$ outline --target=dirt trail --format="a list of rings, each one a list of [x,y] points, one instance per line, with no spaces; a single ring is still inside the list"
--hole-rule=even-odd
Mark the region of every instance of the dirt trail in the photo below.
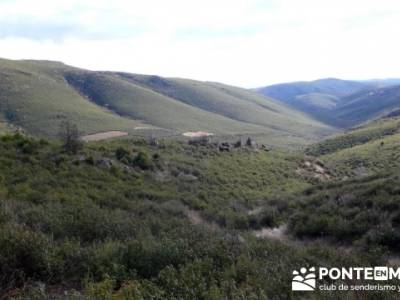
[[[217,230],[221,229],[219,225],[218,224],[214,222],[210,222],[206,220],[196,211],[195,210],[187,209],[184,213],[191,223],[195,225],[200,225],[204,226],[210,230],[214,231]]]
[[[103,140],[113,138],[124,136],[127,136],[128,134],[127,132],[121,131],[106,131],[108,132],[103,132],[82,136],[81,139],[86,142]]]
[[[293,241],[289,239],[288,235],[286,233],[286,228],[288,227],[284,224],[280,226],[275,228],[264,228],[257,230],[249,231],[250,233],[259,238],[271,239],[278,240],[284,242],[296,242],[298,241]],[[198,211],[192,210],[188,208],[184,212],[185,215],[193,225],[201,225],[213,231],[223,229],[217,223],[209,221],[202,217]]]
[[[246,231],[256,237],[261,239],[272,240],[278,241],[285,244],[289,246],[298,247],[306,247],[319,244],[320,243],[329,244],[329,241],[321,239],[297,239],[289,235],[287,231],[287,224],[283,224],[278,227],[265,227],[258,230],[252,230]],[[198,211],[193,210],[187,207],[184,211],[185,215],[193,225],[197,225],[205,227],[211,231],[216,231],[223,230],[221,226],[214,222],[210,222],[203,217],[201,215]],[[339,246],[331,245],[338,248],[336,249],[344,254],[349,254],[353,250],[351,246]],[[239,234],[239,238],[241,242],[245,242],[240,233]],[[256,209],[250,212],[256,213],[260,209]],[[398,262],[398,261],[399,260],[392,260]]]

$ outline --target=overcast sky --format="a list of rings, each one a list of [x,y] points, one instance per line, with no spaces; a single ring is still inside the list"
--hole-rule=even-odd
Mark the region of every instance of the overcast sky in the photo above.
[[[353,79],[400,77],[400,0],[144,0],[0,0],[0,57],[16,59],[37,59],[58,60],[76,66],[97,70],[115,70],[175,77],[181,77],[220,82],[246,87],[256,87],[279,82],[334,77]]]

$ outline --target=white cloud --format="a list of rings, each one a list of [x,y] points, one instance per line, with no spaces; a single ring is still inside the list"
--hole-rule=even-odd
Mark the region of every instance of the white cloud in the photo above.
[[[360,79],[375,77],[400,77],[400,61],[397,56],[400,51],[400,2],[396,0],[325,0],[281,0],[271,1],[249,0],[205,0],[201,1],[177,0],[164,1],[160,0],[137,1],[119,0],[107,1],[95,0],[54,0],[34,1],[22,0],[0,1],[0,57],[15,58],[55,59],[77,66],[93,69],[114,70],[193,78],[202,80],[219,81],[249,87],[284,81],[313,79],[323,77],[336,77]]]

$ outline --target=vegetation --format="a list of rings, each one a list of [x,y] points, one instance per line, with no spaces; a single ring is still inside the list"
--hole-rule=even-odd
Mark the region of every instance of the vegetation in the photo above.
[[[0,119],[22,128],[32,135],[47,138],[53,138],[57,136],[60,122],[67,120],[78,125],[83,134],[88,134],[113,130],[125,131],[134,136],[176,136],[188,131],[205,131],[219,135],[253,135],[262,136],[271,145],[284,146],[293,137],[296,145],[303,145],[315,140],[325,134],[333,132],[334,129],[316,121],[277,102],[251,91],[223,85],[186,80],[113,73],[107,72],[92,72],[67,66],[61,63],[40,61],[20,61],[0,60],[1,73],[0,80]]]
[[[310,146],[306,151],[307,154],[317,156],[329,154],[345,149],[351,148],[355,146],[378,140],[395,134],[400,132],[400,119],[381,119],[363,126],[350,130],[343,134],[332,137]]]
[[[289,230],[298,237],[326,238],[331,239],[340,244],[356,246],[364,249],[376,247],[385,247],[390,250],[398,252],[400,243],[399,227],[400,205],[400,189],[398,188],[399,176],[395,175],[377,175],[350,181],[339,182],[334,184],[328,184],[311,188],[305,191],[303,196],[297,201],[292,209],[293,212],[289,220]]]
[[[361,124],[390,114],[399,108],[400,84],[399,80],[385,80],[351,81],[328,78],[309,82],[297,82],[273,85],[257,89],[259,93],[279,100],[291,106],[308,114],[322,122],[340,128],[347,128]]]
[[[372,86],[372,82],[361,82],[331,78],[317,80],[306,82],[298,82],[278,84],[257,89],[261,93],[276,99],[279,99],[283,101],[291,101],[300,96],[317,93],[324,95],[330,95],[340,97],[351,94]]]
[[[342,97],[355,93],[367,88],[373,88],[373,84],[369,82],[360,82],[330,78],[306,82],[298,82],[278,84],[257,89],[258,92],[262,94],[279,100],[295,108],[308,114],[324,123],[337,127],[344,127],[333,115],[337,106],[341,104]]]
[[[81,149],[83,145],[82,141],[80,141],[80,134],[78,129],[76,125],[71,123],[67,121],[65,121],[61,123],[60,128],[60,132],[59,134],[61,139],[63,143],[63,147],[65,151],[75,154]]]
[[[397,86],[393,86],[374,89],[370,89],[353,94],[343,99],[343,104],[335,113],[336,118],[347,127],[371,120],[384,116],[399,107],[400,87],[398,84]]]
[[[382,119],[353,130],[341,136],[329,139],[313,146],[308,150],[308,154],[319,155],[319,159],[333,172],[338,180],[322,183],[306,189],[301,196],[296,198],[284,213],[288,221],[289,231],[294,235],[301,238],[324,238],[346,246],[359,247],[363,249],[380,248],[397,253],[399,249],[398,222],[400,197],[399,188],[399,152],[400,148],[399,119]]]
[[[0,299],[304,299],[305,295],[291,292],[290,285],[293,270],[305,266],[379,266],[391,264],[400,251],[400,176],[400,118],[382,118],[310,146],[304,151],[289,152],[260,144],[267,137],[269,145],[293,147],[306,144],[332,129],[271,100],[242,89],[220,84],[119,73],[84,71],[53,62],[15,61],[0,60],[0,67],[0,189]],[[109,130],[122,130],[141,137],[81,143],[79,127],[85,133]],[[317,83],[326,90],[314,91],[303,98],[313,101],[332,86],[343,91],[360,85],[328,80]],[[187,131],[214,131],[215,136],[189,140],[166,138]],[[398,295],[348,292],[348,299],[392,299]],[[311,297],[337,299],[336,293],[315,291]],[[325,105],[332,106],[336,98],[324,95]],[[58,136],[62,141],[42,138]]]
[[[256,238],[252,230],[260,227],[282,224],[295,206],[286,200],[312,186],[311,182],[295,173],[303,160],[301,156],[274,151],[266,151],[244,146],[227,152],[220,152],[215,144],[193,145],[170,141],[161,141],[153,146],[144,140],[125,140],[88,144],[76,154],[66,152],[59,144],[15,134],[3,136],[0,141],[0,275],[2,296],[18,299],[51,297],[55,298],[112,299],[258,299],[295,297],[289,286],[293,269],[305,265],[345,265],[383,264],[385,259],[381,252],[368,251],[345,255],[341,251],[322,244],[312,244],[302,247],[281,241]]]

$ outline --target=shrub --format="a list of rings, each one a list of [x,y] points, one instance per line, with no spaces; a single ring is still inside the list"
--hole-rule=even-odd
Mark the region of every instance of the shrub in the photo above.
[[[122,147],[118,147],[115,152],[115,155],[117,159],[121,161],[123,158],[128,157],[129,157],[129,151]]]
[[[146,170],[152,168],[153,164],[147,153],[140,151],[137,155],[133,160],[132,162],[133,166],[136,166],[144,170]]]
[[[39,280],[46,280],[50,274],[50,264],[52,257],[52,253],[49,240],[43,235],[29,230],[17,225],[9,225],[0,230],[0,247],[1,251],[0,260],[0,278],[2,278],[2,286],[13,281],[16,286],[23,284],[27,277]]]
[[[83,145],[82,141],[79,138],[80,133],[76,125],[71,123],[68,121],[63,121],[60,125],[60,130],[59,135],[63,143],[63,147],[65,151],[70,153],[75,154],[80,150],[82,149]]]

